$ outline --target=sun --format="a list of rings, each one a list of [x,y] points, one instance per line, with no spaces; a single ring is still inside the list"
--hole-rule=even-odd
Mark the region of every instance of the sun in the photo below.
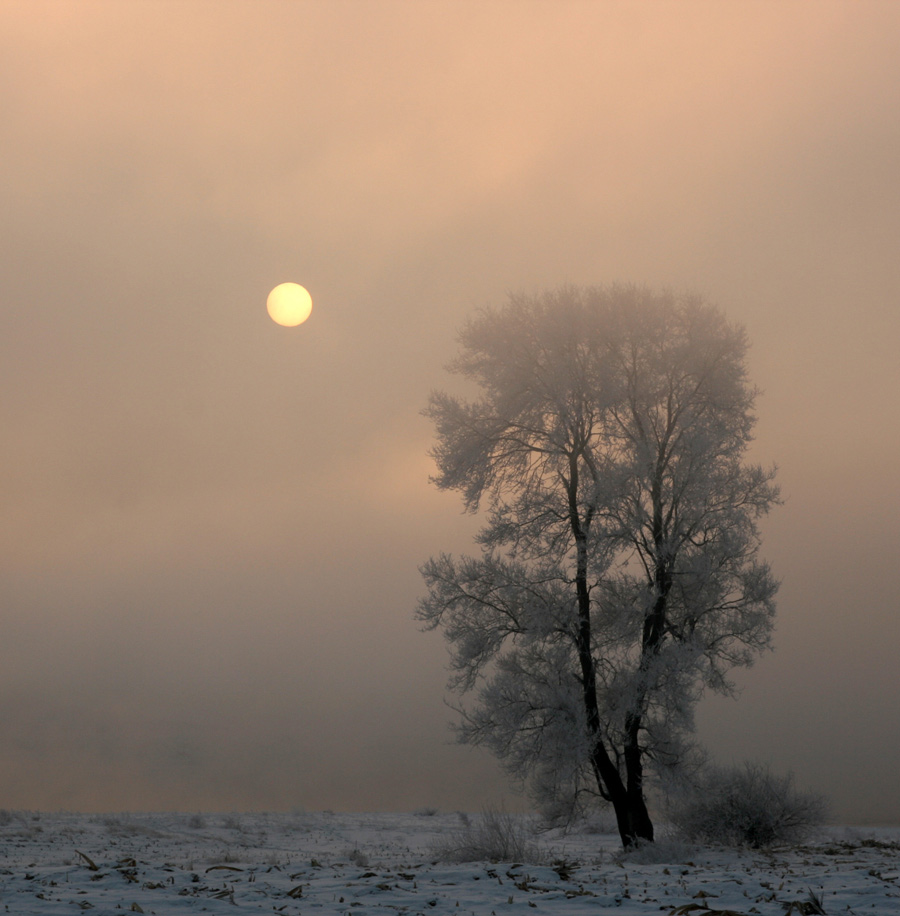
[[[306,321],[310,315],[312,308],[312,299],[308,291],[301,285],[291,282],[285,282],[276,286],[268,295],[266,305],[269,316],[278,324],[287,327],[294,327]]]

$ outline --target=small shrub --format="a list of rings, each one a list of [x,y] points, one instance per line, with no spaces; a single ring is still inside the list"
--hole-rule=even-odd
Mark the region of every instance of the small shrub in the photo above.
[[[348,857],[351,863],[358,867],[363,868],[369,866],[369,860],[367,855],[358,848],[355,848],[348,852]]]
[[[796,789],[792,774],[780,776],[771,773],[768,767],[748,763],[744,767],[727,769],[709,768],[692,790],[687,790],[669,801],[668,815],[677,835],[689,841],[716,845],[762,847],[802,841],[824,820],[828,808],[822,796]]]
[[[206,822],[204,817],[200,813],[190,816],[187,822],[187,828],[197,830],[206,828]]]
[[[438,814],[438,810],[436,807],[424,806],[414,810],[413,812],[414,816],[423,817],[433,817]]]
[[[502,862],[514,862],[524,864],[542,864],[547,856],[534,839],[529,825],[516,817],[496,808],[485,808],[475,824],[461,818],[461,826],[450,833],[433,848],[433,853],[441,860],[456,863],[463,863],[479,861]]]

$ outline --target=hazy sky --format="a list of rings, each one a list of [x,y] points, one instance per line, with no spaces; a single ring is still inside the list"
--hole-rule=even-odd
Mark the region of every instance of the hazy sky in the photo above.
[[[430,390],[455,384],[441,367],[454,355],[456,330],[475,308],[561,284],[630,281],[701,292],[749,330],[751,378],[763,389],[754,458],[777,463],[787,503],[766,521],[764,551],[782,580],[775,651],[740,678],[741,700],[703,702],[699,734],[720,761],[763,760],[830,796],[842,822],[900,821],[900,598],[900,4],[893,2],[316,2],[123,0],[45,3],[8,0],[0,5],[0,505],[0,807],[83,809],[475,809],[510,792],[492,757],[449,743],[444,644],[413,621],[421,563],[437,551],[467,551],[479,522],[429,484],[431,427],[420,414]],[[268,289],[287,279],[307,285],[316,303],[308,323],[280,329],[265,314]]]

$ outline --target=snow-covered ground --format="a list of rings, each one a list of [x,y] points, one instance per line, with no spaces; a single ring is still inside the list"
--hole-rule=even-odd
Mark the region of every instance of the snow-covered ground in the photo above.
[[[504,916],[531,912],[580,916],[613,907],[624,916],[662,912],[682,916],[714,916],[719,913],[781,916],[816,912],[811,892],[827,914],[900,914],[900,829],[825,829],[814,843],[799,848],[741,852],[692,849],[660,843],[655,862],[621,860],[615,836],[592,833],[538,836],[547,853],[546,865],[480,862],[462,865],[438,861],[433,849],[461,826],[457,814],[361,814],[106,815],[38,814],[0,811],[0,908],[17,916],[90,912],[92,916],[119,916],[126,911],[170,916],[203,912],[227,916],[258,911],[284,914],[467,914]]]

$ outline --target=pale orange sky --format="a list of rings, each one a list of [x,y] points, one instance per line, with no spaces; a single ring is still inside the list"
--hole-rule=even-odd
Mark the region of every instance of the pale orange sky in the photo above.
[[[323,2],[134,1],[23,2],[0,2],[0,152],[2,159],[0,302],[0,499],[0,807],[85,809],[475,808],[510,792],[491,757],[449,744],[444,645],[413,622],[421,562],[440,550],[468,551],[478,522],[428,484],[431,429],[420,413],[432,388],[455,384],[440,368],[454,355],[456,330],[474,308],[559,284],[629,281],[700,291],[749,330],[751,378],[762,388],[755,458],[778,463],[787,503],[767,521],[764,552],[783,581],[775,650],[744,675],[740,702],[704,701],[699,734],[721,762],[761,759],[831,797],[838,820],[900,822],[898,687],[900,344],[900,6],[891,2]],[[286,279],[306,285],[315,299],[312,318],[298,329],[280,329],[265,316],[266,293]]]

